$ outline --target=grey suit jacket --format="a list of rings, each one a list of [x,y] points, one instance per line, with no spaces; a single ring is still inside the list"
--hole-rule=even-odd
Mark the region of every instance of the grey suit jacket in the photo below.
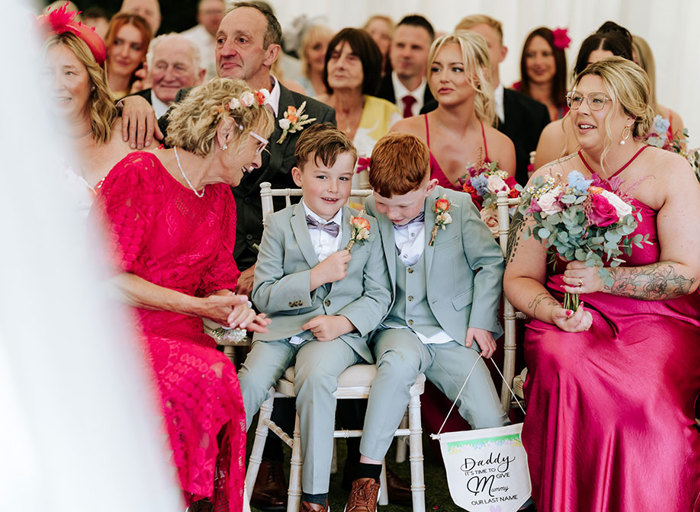
[[[497,339],[503,332],[498,319],[499,306],[504,268],[502,252],[467,194],[438,187],[425,201],[425,224],[426,238],[425,243],[426,287],[429,306],[442,329],[458,342],[465,340],[467,327],[475,327],[491,331]],[[389,219],[377,212],[374,200],[371,196],[365,204],[368,213],[376,217],[378,222],[391,282],[392,298],[396,292],[396,250],[393,225]],[[451,205],[449,211],[453,221],[438,231],[434,246],[429,246],[430,234],[435,222],[435,202],[445,194]]]
[[[354,246],[346,277],[339,281],[322,286],[310,292],[310,270],[319,263],[313,247],[306,222],[306,214],[302,204],[298,203],[271,215],[263,235],[256,267],[252,300],[260,311],[265,313],[272,319],[268,333],[254,335],[254,340],[266,341],[284,339],[302,333],[302,325],[318,315],[344,315],[357,330],[339,337],[347,343],[367,362],[373,362],[373,357],[367,345],[367,336],[387,314],[390,302],[389,279],[376,220],[370,217],[370,233],[373,239]],[[351,237],[350,217],[357,213],[345,206],[343,210],[341,249],[346,246]]]

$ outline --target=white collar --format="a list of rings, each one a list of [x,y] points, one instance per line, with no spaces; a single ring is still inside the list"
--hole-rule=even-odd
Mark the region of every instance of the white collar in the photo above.
[[[504,100],[504,86],[499,82],[498,86],[494,90],[495,106],[497,115],[501,122],[505,123]]]
[[[169,105],[162,101],[156,96],[155,92],[152,88],[150,93],[151,99],[151,103],[156,116],[158,118],[162,117],[166,113],[169,108]]]
[[[269,104],[273,111],[276,117],[277,117],[279,110],[280,95],[281,89],[278,80],[273,75],[269,75],[274,83],[271,92],[270,90]]]
[[[321,224],[328,224],[334,222],[340,226],[342,226],[342,212],[343,208],[341,207],[333,218],[327,221],[323,219],[310,209],[308,207],[303,200],[301,202],[304,208],[306,215],[309,215]]]
[[[412,91],[408,90],[399,79],[395,71],[392,71],[391,76],[397,103],[401,102],[402,98],[408,95],[412,96],[421,104],[422,104],[427,83],[425,78],[422,79],[420,85]]]

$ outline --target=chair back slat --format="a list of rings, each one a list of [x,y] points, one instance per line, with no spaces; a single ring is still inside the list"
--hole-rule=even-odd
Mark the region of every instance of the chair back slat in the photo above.
[[[500,396],[501,402],[505,410],[508,411],[511,403],[511,396],[506,381],[511,387],[515,374],[516,352],[516,315],[514,309],[503,293],[504,329],[504,353],[503,374],[505,382],[502,383]],[[506,192],[498,192],[497,206],[499,226],[498,234],[500,246],[505,257],[507,253],[508,235],[510,224],[509,208],[516,206],[520,203],[519,198],[509,198]]]

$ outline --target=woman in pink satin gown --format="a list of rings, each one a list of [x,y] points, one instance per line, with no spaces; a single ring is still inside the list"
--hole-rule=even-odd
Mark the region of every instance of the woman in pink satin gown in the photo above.
[[[159,392],[174,461],[187,506],[197,502],[196,509],[237,512],[242,509],[245,449],[245,414],[235,369],[229,360],[216,349],[214,341],[203,332],[202,316],[227,326],[265,333],[268,320],[251,310],[247,297],[233,294],[239,273],[233,259],[236,219],[231,186],[237,186],[244,173],[260,166],[262,152],[273,129],[274,118],[264,105],[265,93],[252,91],[240,80],[216,79],[193,90],[171,113],[167,141],[174,149],[130,153],[111,170],[98,193],[98,201],[111,228],[121,273],[114,279],[134,309]]]
[[[522,437],[527,452],[536,505],[540,512],[695,511],[700,505],[700,434],[694,420],[694,403],[700,389],[700,296],[697,291],[700,278],[700,232],[690,219],[700,218],[700,187],[686,161],[678,155],[642,144],[641,140],[652,123],[647,76],[634,63],[617,57],[590,65],[577,78],[574,88],[584,99],[570,107],[581,151],[537,171],[538,176],[550,175],[565,182],[570,171],[576,170],[610,190],[618,186],[643,217],[635,232],[649,235],[650,244],[633,250],[620,267],[602,269],[612,278],[612,286],[601,281],[600,269],[577,262],[558,262],[556,270],[549,266],[545,248],[531,237],[526,240],[521,236],[528,217],[517,216],[513,221],[504,282],[507,298],[530,317],[524,344],[528,375],[524,390],[528,408]],[[583,304],[576,312],[565,310],[560,303],[564,292],[579,293]]]

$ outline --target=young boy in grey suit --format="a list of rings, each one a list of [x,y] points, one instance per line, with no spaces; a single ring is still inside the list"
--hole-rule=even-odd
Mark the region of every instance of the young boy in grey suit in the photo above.
[[[397,133],[387,135],[378,141],[372,152],[369,178],[374,194],[366,203],[367,210],[376,217],[388,266],[393,300],[388,315],[371,340],[378,371],[371,388],[360,447],[361,459],[347,504],[347,512],[375,512],[381,465],[409,401],[409,390],[421,372],[451,400],[457,399],[460,414],[475,428],[502,426],[507,420],[485,363],[479,356],[490,358],[496,347],[495,340],[502,332],[497,318],[504,263],[501,251],[467,194],[441,188],[430,177],[428,146],[415,136]],[[463,391],[458,393],[472,366],[474,370]]]
[[[346,368],[357,363],[373,363],[373,357],[367,345],[367,337],[387,313],[390,301],[389,278],[375,219],[365,215],[359,223],[370,230],[367,239],[357,239],[351,252],[346,248],[356,232],[351,223],[359,214],[347,207],[357,153],[347,136],[328,124],[306,127],[296,146],[297,167],[292,169],[294,181],[303,191],[302,202],[268,216],[256,265],[252,301],[272,320],[268,333],[254,336],[252,348],[239,374],[248,427],[272,386],[289,366],[294,366],[296,403],[300,419],[303,464],[302,479],[302,511],[326,511],[332,455],[337,379]]]

